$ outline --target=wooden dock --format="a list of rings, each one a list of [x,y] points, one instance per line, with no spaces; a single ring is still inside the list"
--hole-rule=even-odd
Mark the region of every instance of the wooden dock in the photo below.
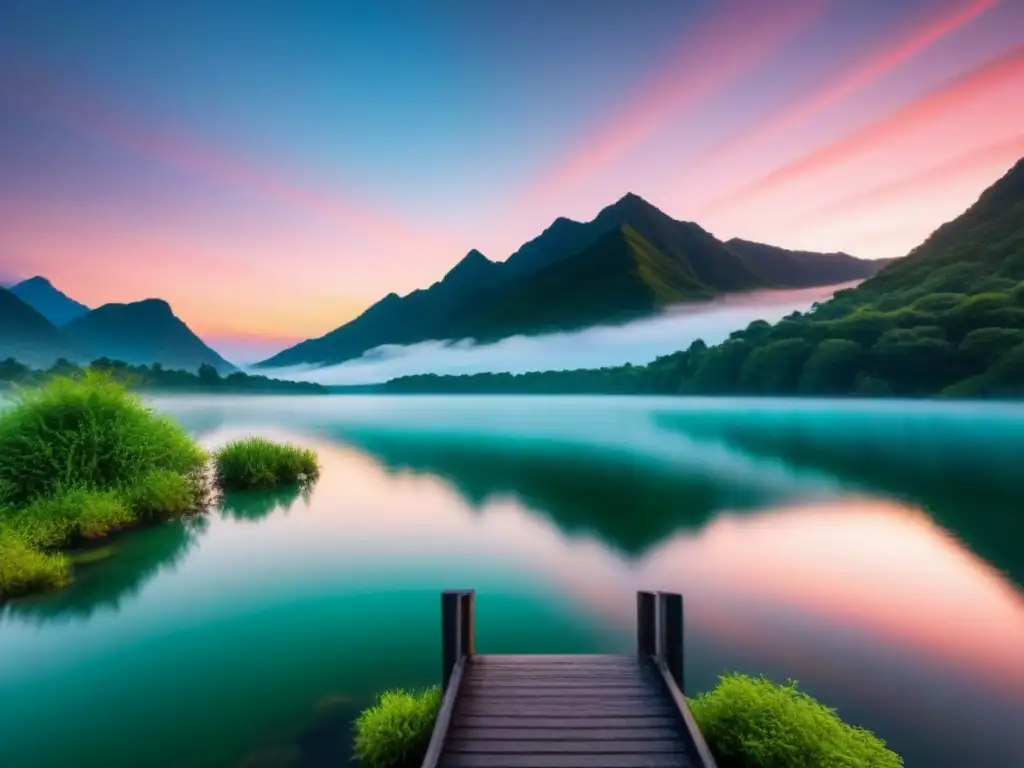
[[[476,655],[474,643],[475,594],[471,591],[450,591],[442,594],[443,699],[422,768],[715,768],[715,763],[683,697],[683,609],[680,594],[640,592],[637,597],[637,655]]]

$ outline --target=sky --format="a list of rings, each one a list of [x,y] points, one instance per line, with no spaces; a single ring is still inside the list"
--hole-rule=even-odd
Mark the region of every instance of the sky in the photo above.
[[[1024,153],[1024,0],[654,0],[562,2],[543,0],[393,0],[387,3],[166,0],[4,0],[0,5],[0,279],[11,280],[42,274],[69,295],[91,306],[159,296],[205,340],[233,359],[252,360],[341,325],[389,292],[405,293],[436,281],[472,247],[501,261],[561,215],[586,221],[627,192],[639,194],[675,218],[697,222],[720,238],[742,237],[794,248],[848,252],[868,258],[902,256],[943,222],[959,214]]]

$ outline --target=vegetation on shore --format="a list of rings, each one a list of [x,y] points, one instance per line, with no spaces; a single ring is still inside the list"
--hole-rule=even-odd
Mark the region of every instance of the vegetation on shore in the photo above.
[[[316,383],[290,381],[237,372],[222,376],[212,365],[202,364],[196,372],[166,369],[158,363],[151,365],[130,365],[121,361],[100,358],[83,367],[65,360],[59,360],[47,369],[34,369],[12,358],[0,361],[0,390],[17,386],[23,387],[40,386],[55,378],[80,378],[90,371],[104,373],[133,390],[156,393],[288,394],[326,394],[330,389]]]
[[[900,768],[904,763],[897,754],[886,748],[885,743],[869,731],[843,723],[834,711],[797,689],[796,683],[777,685],[762,677],[757,678],[739,674],[730,674],[722,677],[716,688],[689,701],[695,719],[720,768],[816,768],[820,766],[861,766],[865,768]]]
[[[414,768],[420,764],[428,747],[441,699],[441,689],[436,686],[420,692],[408,692],[404,690],[386,691],[379,696],[375,704],[361,713],[355,722],[354,754],[365,768]]]
[[[301,486],[316,480],[320,474],[318,460],[315,451],[294,445],[275,443],[258,435],[231,442],[216,452],[213,457],[218,483],[225,490],[267,489],[289,485]]]
[[[902,768],[903,760],[870,731],[843,723],[834,711],[798,690],[794,682],[779,686],[764,678],[733,674],[722,676],[716,688],[689,701],[693,714],[720,768],[819,768],[823,766],[857,766],[861,768]],[[440,688],[434,687],[422,692],[390,691],[380,695],[374,705],[362,712],[355,722],[354,753],[364,768],[402,768],[419,765],[428,746],[441,700]]]
[[[18,390],[14,406],[0,412],[0,600],[38,590],[66,585],[71,579],[71,562],[61,551],[138,524],[161,521],[202,510],[207,497],[207,456],[178,423],[149,409],[119,381],[109,375],[90,369],[73,378],[57,377],[38,388]],[[308,467],[317,465],[313,452],[251,438],[236,445],[260,447],[248,475],[236,470],[218,477],[233,487],[248,479],[257,479],[263,488],[287,484],[298,479],[297,466],[305,469],[304,481],[316,479]]]

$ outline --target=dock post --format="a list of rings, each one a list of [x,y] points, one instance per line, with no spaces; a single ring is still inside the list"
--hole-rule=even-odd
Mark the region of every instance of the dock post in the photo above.
[[[658,597],[659,608],[658,612],[660,635],[659,651],[681,692],[685,694],[684,677],[684,619],[682,594],[659,592]]]
[[[441,594],[442,610],[442,689],[446,691],[453,669],[463,655],[472,655],[475,649],[474,629],[475,595],[472,590],[447,590]]]
[[[655,657],[657,653],[656,606],[656,593],[640,591],[637,595],[637,647],[638,655],[643,658]]]

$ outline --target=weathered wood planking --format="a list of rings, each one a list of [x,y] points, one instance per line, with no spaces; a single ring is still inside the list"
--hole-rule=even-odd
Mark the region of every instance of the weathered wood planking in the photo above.
[[[671,593],[638,592],[638,655],[476,655],[473,641],[474,610],[473,592],[446,592],[442,597],[443,676],[445,694],[423,768],[713,768],[715,764],[683,697],[683,630],[682,597]]]
[[[658,672],[635,657],[617,656],[522,657],[475,656],[466,669],[438,765],[444,768],[490,765],[494,768],[558,768],[562,766],[605,768],[626,768],[630,766],[687,768],[697,765],[690,760],[690,749],[672,701],[667,697]]]

